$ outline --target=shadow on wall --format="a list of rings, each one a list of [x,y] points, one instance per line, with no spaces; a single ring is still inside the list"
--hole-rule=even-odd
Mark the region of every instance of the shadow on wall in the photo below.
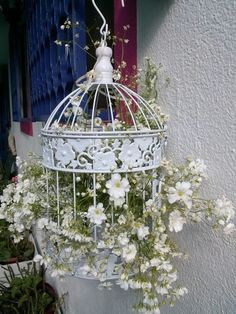
[[[159,28],[164,20],[171,6],[176,0],[137,0],[137,7],[138,31],[139,37],[143,39],[138,41],[138,46],[139,44],[138,50],[145,51],[145,47],[149,46],[152,39],[150,36],[151,34],[154,35],[157,33],[152,30],[155,28],[155,30]]]

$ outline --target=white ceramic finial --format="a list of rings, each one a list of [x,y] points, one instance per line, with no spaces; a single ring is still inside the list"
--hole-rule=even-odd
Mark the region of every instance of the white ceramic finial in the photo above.
[[[104,46],[99,46],[96,50],[97,61],[94,67],[95,77],[95,82],[108,84],[113,82],[113,68],[111,62],[112,53],[112,49],[108,47]]]

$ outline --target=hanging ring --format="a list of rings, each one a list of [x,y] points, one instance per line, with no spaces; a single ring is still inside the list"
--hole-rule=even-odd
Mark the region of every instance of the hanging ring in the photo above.
[[[101,42],[102,46],[106,46],[107,45],[106,38],[107,40],[108,28],[108,24],[106,24],[105,27],[105,31],[103,31],[102,38]]]

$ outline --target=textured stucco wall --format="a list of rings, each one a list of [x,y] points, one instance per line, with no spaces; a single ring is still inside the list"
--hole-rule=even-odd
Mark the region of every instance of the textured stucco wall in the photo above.
[[[20,131],[20,123],[18,122],[13,122],[12,125],[13,135],[14,133],[15,138],[17,155],[23,160],[28,158],[28,154],[33,152],[41,157],[42,153],[41,142],[40,135],[40,131],[42,127],[42,123],[41,122],[37,122],[33,123],[33,136],[30,136]]]
[[[168,134],[169,138],[167,156],[173,156],[180,161],[186,156],[191,154],[196,157],[204,159],[208,167],[209,180],[206,184],[203,192],[207,196],[216,197],[225,193],[236,205],[236,171],[236,104],[235,76],[236,64],[236,27],[235,23],[236,9],[236,2],[232,0],[158,0],[138,0],[138,45],[139,61],[141,65],[144,56],[149,56],[157,64],[161,63],[166,67],[159,84],[163,84],[164,76],[170,77],[171,82],[169,88],[162,88],[160,94],[160,103],[164,111],[170,115]],[[180,270],[180,280],[189,288],[189,294],[171,309],[165,308],[162,313],[189,314],[236,314],[236,240],[223,237],[211,231],[204,225],[200,226],[192,225],[185,229],[181,235],[176,235],[181,249],[190,255],[189,259],[177,265]]]
[[[236,118],[234,78],[235,72],[234,66],[236,62],[234,55],[236,48],[235,40],[236,36],[233,23],[236,15],[234,0],[174,0],[138,0],[138,48],[140,65],[144,56],[148,55],[157,63],[165,64],[167,75],[171,78],[171,83],[168,89],[162,89],[161,96],[163,110],[170,114],[168,156],[174,155],[177,160],[182,160],[187,155],[192,154],[205,160],[208,166],[208,171],[210,179],[203,193],[215,197],[224,193],[235,202],[236,189],[235,170],[235,151],[236,135],[235,124]],[[176,235],[180,248],[191,257],[177,265],[181,282],[189,288],[189,294],[179,301],[174,308],[164,308],[162,314],[236,314],[236,240],[223,237],[203,226],[193,225],[185,228],[183,233]],[[67,278],[64,284],[54,279],[54,284],[57,288],[59,293],[70,292],[65,298],[66,314],[132,314],[133,293],[121,291],[118,287],[114,291],[102,292],[97,289],[94,282],[71,278]],[[23,158],[28,150],[40,151],[38,135],[40,124],[34,124],[34,137],[30,138],[19,132],[19,124],[15,123],[14,127],[19,153]]]

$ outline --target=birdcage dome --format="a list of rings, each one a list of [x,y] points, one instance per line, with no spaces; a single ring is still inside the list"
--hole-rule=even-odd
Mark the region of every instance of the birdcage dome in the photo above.
[[[99,47],[97,50],[98,60],[90,79],[83,83],[60,102],[50,116],[42,131],[43,145],[43,162],[44,166],[51,169],[72,172],[83,172],[87,173],[100,172],[126,172],[157,168],[160,162],[164,137],[165,128],[157,114],[145,99],[129,88],[112,80],[112,68],[109,62],[111,55],[111,49],[107,47]],[[106,61],[101,65],[103,57]]]

